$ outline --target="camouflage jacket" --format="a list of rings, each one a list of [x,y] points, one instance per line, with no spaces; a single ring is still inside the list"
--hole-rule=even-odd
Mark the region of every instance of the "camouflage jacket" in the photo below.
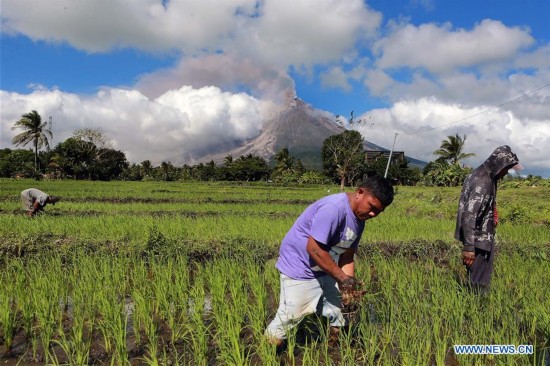
[[[505,145],[497,148],[487,159],[482,165],[473,170],[471,174],[465,179],[459,201],[455,234],[455,238],[463,243],[465,251],[474,251],[474,248],[491,251],[494,244],[495,225],[493,216],[496,197],[498,174],[505,169],[510,168],[519,163],[517,156],[511,150],[509,146]]]

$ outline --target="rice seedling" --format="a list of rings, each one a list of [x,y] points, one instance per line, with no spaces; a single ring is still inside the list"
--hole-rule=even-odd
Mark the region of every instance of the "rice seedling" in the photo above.
[[[198,271],[194,278],[194,282],[189,291],[189,299],[187,303],[188,309],[187,315],[190,321],[184,323],[185,329],[185,337],[188,343],[193,362],[197,365],[207,365],[208,361],[207,355],[208,351],[209,336],[211,323],[206,321],[207,310],[210,308],[210,297],[207,297],[205,289],[206,281],[205,277],[206,273],[202,271]]]
[[[207,270],[210,275],[208,279],[208,286],[212,299],[212,306],[214,323],[217,330],[215,338],[220,350],[218,358],[221,363],[238,365],[244,364],[248,356],[247,351],[241,341],[240,336],[244,321],[244,314],[246,310],[246,300],[243,295],[243,283],[242,278],[234,275],[232,263],[227,261],[223,261],[215,267],[212,266]]]
[[[17,324],[17,319],[16,317],[17,313],[15,307],[14,299],[11,294],[13,294],[13,287],[8,281],[6,283],[7,275],[2,274],[0,277],[0,282],[3,286],[0,292],[0,324],[1,334],[6,348],[4,353],[8,354],[11,350]]]
[[[60,258],[56,256],[51,256],[46,262],[36,261],[36,267],[31,266],[29,272],[29,284],[33,290],[31,294],[36,321],[33,327],[32,331],[39,336],[45,362],[52,360],[52,354],[50,349],[50,345],[56,332],[62,325],[63,308],[62,297],[62,289],[64,285],[61,274],[61,262]]]

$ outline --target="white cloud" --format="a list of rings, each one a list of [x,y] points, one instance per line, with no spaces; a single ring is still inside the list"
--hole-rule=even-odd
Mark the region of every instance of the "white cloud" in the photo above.
[[[133,47],[147,51],[164,51],[174,49],[181,49],[188,53],[194,53],[205,50],[215,50],[224,44],[228,35],[232,33],[241,21],[241,16],[234,15],[239,11],[245,12],[254,8],[255,0],[193,1],[174,0],[167,2],[166,9],[159,0],[135,0],[131,1],[111,0],[73,1],[69,0],[45,1],[34,1],[30,7],[28,1],[8,0],[2,2],[2,31],[24,34],[35,40],[45,40],[59,42],[66,42],[79,49],[91,52],[103,52],[118,47]]]
[[[342,1],[334,0],[302,1],[286,0],[264,1],[261,16],[253,19],[247,26],[242,29],[236,48],[242,53],[250,57],[260,57],[263,61],[285,66],[290,65],[298,66],[302,65],[309,66],[337,61],[355,51],[356,42],[373,37],[381,21],[381,14],[366,8],[364,2],[360,0]]]
[[[476,157],[465,160],[466,164],[474,167],[482,163],[497,146],[508,144],[516,152],[526,169],[524,173],[537,172],[550,172],[550,163],[545,152],[550,144],[550,115],[534,120],[519,118],[510,111],[498,109],[492,111],[490,106],[464,107],[456,104],[442,102],[435,98],[422,98],[415,100],[409,100],[395,103],[391,108],[371,110],[360,117],[371,117],[376,124],[363,133],[369,141],[391,148],[395,131],[398,135],[395,150],[409,152],[413,157],[428,161],[436,159],[433,153],[447,136],[457,134],[467,136],[465,151],[475,153]],[[538,97],[547,100],[549,96]]]
[[[387,95],[388,89],[396,83],[387,73],[382,70],[369,70],[366,75],[364,80],[364,84],[369,90],[372,95],[379,96]]]
[[[507,75],[500,75],[482,74],[474,72],[450,72],[437,78],[432,77],[418,70],[410,73],[408,81],[400,81],[381,69],[370,69],[363,81],[365,86],[369,88],[371,95],[387,98],[393,102],[435,97],[443,103],[458,104],[466,108],[474,108],[478,106],[486,106],[490,108],[498,107],[506,111],[513,111],[518,118],[535,120],[544,118],[549,114],[548,103],[548,92],[547,87],[550,82],[550,68],[536,70],[510,70]]]
[[[348,77],[344,71],[341,67],[333,67],[325,73],[321,74],[320,77],[321,81],[321,85],[326,88],[339,88],[345,91],[351,91],[352,87],[348,81]]]
[[[540,47],[532,52],[524,53],[519,54],[517,58],[515,66],[524,69],[530,68],[539,69],[544,69],[548,70],[550,67],[550,44],[545,44]]]
[[[418,27],[410,24],[400,25],[387,37],[379,40],[375,43],[374,51],[378,56],[377,66],[384,69],[405,67],[412,68],[424,68],[434,73],[448,72],[460,68],[478,66],[491,63],[508,62],[513,59],[517,52],[533,44],[534,40],[527,29],[516,27],[507,27],[499,21],[485,19],[470,31],[463,29],[453,30],[450,23],[440,26],[433,24],[423,24]]]
[[[233,148],[237,142],[254,137],[259,134],[266,110],[273,107],[269,103],[260,101],[244,93],[235,94],[224,92],[214,86],[197,89],[187,86],[170,91],[153,100],[148,98],[136,90],[105,89],[93,96],[87,98],[54,90],[39,90],[26,95],[16,93],[0,92],[0,101],[2,105],[1,118],[2,122],[0,142],[2,146],[11,146],[11,138],[18,132],[10,130],[14,122],[19,119],[23,111],[37,110],[44,119],[51,115],[54,123],[54,144],[58,143],[71,136],[74,130],[85,127],[93,128],[100,127],[113,139],[114,147],[125,152],[129,160],[136,162],[149,159],[156,163],[165,160],[170,160],[175,164],[180,164],[213,149]]]
[[[232,53],[286,69],[288,65],[311,65],[338,60],[354,50],[355,43],[359,40],[373,36],[381,21],[381,14],[371,10],[360,0],[341,1],[337,0],[298,1],[290,0],[230,0],[218,1],[170,0],[164,8],[160,0],[99,0],[77,1],[66,0],[33,2],[31,7],[27,1],[7,0],[2,2],[2,32],[23,34],[33,39],[68,43],[76,48],[90,52],[105,52],[114,48],[129,47],[152,52],[180,51],[187,56],[208,53]]]

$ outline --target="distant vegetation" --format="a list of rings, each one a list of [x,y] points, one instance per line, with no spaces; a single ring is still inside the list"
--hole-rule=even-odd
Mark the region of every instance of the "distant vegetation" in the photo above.
[[[100,129],[86,128],[74,131],[73,135],[50,150],[51,131],[35,110],[15,122],[13,129],[24,129],[12,140],[17,146],[32,143],[34,150],[14,149],[7,148],[0,150],[0,177],[52,179],[151,181],[178,181],[187,182],[210,181],[266,181],[285,184],[315,184],[338,183],[342,189],[347,186],[353,186],[369,175],[385,175],[387,160],[383,155],[368,163],[365,155],[362,136],[355,130],[347,129],[340,134],[331,136],[323,142],[321,154],[324,171],[308,170],[300,160],[290,154],[287,148],[280,149],[270,162],[261,157],[250,154],[238,157],[227,155],[222,163],[217,164],[213,161],[191,165],[174,166],[169,160],[154,166],[151,161],[145,160],[138,164],[128,162],[123,152],[112,148],[109,137]],[[393,161],[389,168],[387,176],[397,184],[448,187],[460,186],[472,169],[460,165],[461,160],[474,154],[464,152],[466,136],[449,136],[433,154],[440,157],[430,162],[422,169],[410,166],[408,161]],[[512,178],[516,185],[546,185],[550,183],[540,177],[529,177],[525,179],[517,176]],[[362,123],[362,121],[353,121],[353,117],[345,122],[344,128]],[[39,151],[42,146],[46,147],[46,151]]]

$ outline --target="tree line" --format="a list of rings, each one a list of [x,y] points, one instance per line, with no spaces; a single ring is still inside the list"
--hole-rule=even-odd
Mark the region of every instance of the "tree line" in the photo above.
[[[280,183],[301,183],[305,184],[338,183],[342,187],[355,184],[369,175],[385,175],[387,159],[382,155],[373,161],[367,161],[364,148],[362,135],[356,130],[348,128],[361,121],[347,120],[342,133],[328,137],[323,143],[321,155],[324,170],[320,171],[306,169],[300,159],[292,155],[287,148],[280,149],[270,162],[261,157],[250,154],[235,158],[228,154],[220,165],[213,161],[191,165],[175,166],[167,160],[155,167],[148,159],[138,164],[128,162],[124,153],[113,148],[108,137],[101,129],[84,128],[75,131],[71,137],[51,148],[52,133],[37,111],[33,110],[14,123],[13,129],[22,130],[11,141],[16,146],[32,145],[32,149],[0,149],[0,177],[64,178],[102,180],[214,181],[270,181]],[[460,161],[475,154],[463,152],[466,136],[449,136],[433,154],[440,157],[428,163],[424,169],[409,166],[408,160],[393,162],[388,171],[388,177],[397,183],[409,185],[452,186],[460,185],[471,169],[460,165]]]

